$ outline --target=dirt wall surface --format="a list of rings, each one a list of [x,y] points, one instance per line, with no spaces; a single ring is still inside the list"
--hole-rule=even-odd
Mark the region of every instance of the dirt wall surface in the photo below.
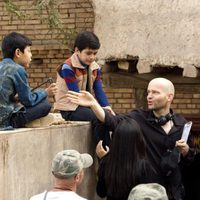
[[[125,0],[121,1],[113,0],[93,0],[95,16],[95,22],[94,29],[101,41],[102,46],[98,54],[99,58],[103,60],[111,58],[125,58],[129,55],[135,56],[139,56],[139,60],[138,67],[141,63],[156,64],[169,65],[173,66],[177,65],[183,68],[191,65],[200,66],[200,50],[199,46],[200,40],[200,1],[196,0],[187,1],[179,0],[172,0],[168,1],[156,0],[149,1],[145,0]]]
[[[53,185],[53,177],[51,171],[51,166],[52,160],[57,153],[65,149],[73,149],[77,150],[81,153],[90,153],[95,159],[94,152],[93,140],[92,142],[90,123],[86,122],[75,122],[70,124],[40,128],[30,128],[18,129],[11,131],[0,131],[0,160],[1,158],[0,167],[0,200],[28,200],[32,196],[47,190],[51,190]],[[96,184],[96,177],[95,162],[91,167],[85,170],[85,177],[81,185],[78,189],[78,194],[88,199],[98,200],[95,190]]]

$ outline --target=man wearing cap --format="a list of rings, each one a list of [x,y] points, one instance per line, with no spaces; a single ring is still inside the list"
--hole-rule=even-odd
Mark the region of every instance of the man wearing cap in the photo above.
[[[65,150],[58,153],[57,153],[52,162],[52,174],[54,175],[55,181],[53,188],[49,191],[46,191],[42,193],[36,195],[30,198],[30,200],[61,200],[65,199],[76,200],[86,200],[86,199],[79,196],[76,192],[78,186],[82,181],[84,176],[84,172],[83,169],[91,166],[93,162],[92,158],[89,154],[85,153],[86,154],[80,154],[78,151],[74,150]]]

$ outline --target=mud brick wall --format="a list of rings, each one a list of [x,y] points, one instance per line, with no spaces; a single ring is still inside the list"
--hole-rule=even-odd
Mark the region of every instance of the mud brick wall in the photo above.
[[[20,11],[23,11],[19,14],[22,19],[24,15],[26,20],[19,20],[19,17],[16,15],[11,15],[6,9],[6,5],[4,1],[0,1],[0,41],[3,36],[9,32],[13,31],[17,31],[22,33],[26,35],[32,39],[34,44],[42,45],[47,44],[47,45],[52,44],[56,44],[60,43],[61,45],[64,35],[57,30],[53,32],[49,31],[48,21],[40,20],[48,17],[47,12],[44,11],[42,14],[38,14],[38,12],[35,6],[35,0],[24,1],[26,0],[12,0],[13,3],[18,7]],[[64,31],[71,31],[78,32],[84,30],[93,30],[94,17],[94,13],[92,7],[91,0],[66,0],[68,1],[60,0],[57,7],[61,20]]]

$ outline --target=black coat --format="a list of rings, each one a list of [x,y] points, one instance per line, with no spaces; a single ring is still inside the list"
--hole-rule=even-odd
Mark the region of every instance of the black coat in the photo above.
[[[194,150],[191,138],[189,137],[188,142],[189,148],[190,146],[189,153],[184,158],[182,157],[180,158],[181,160],[177,169],[180,177],[178,178],[179,182],[176,186],[173,184],[171,180],[169,181],[165,174],[162,170],[160,165],[162,157],[167,151],[175,149],[174,148],[177,140],[181,139],[182,132],[184,127],[184,125],[187,121],[181,116],[177,114],[173,113],[173,124],[174,124],[172,128],[168,134],[166,134],[162,127],[154,122],[153,118],[154,118],[152,111],[146,111],[141,109],[137,109],[125,114],[121,114],[114,116],[109,113],[105,111],[105,123],[106,127],[110,130],[114,130],[120,120],[124,119],[126,117],[132,118],[137,121],[141,128],[146,142],[147,152],[147,156],[150,162],[154,168],[157,172],[158,183],[162,184],[166,188],[168,193],[171,193],[172,187],[178,187],[177,185],[181,185],[180,165],[186,165],[192,161],[194,157]]]

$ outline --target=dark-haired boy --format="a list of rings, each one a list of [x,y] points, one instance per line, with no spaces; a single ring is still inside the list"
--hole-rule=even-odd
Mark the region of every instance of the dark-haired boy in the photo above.
[[[2,45],[3,60],[0,64],[0,129],[2,130],[25,127],[26,123],[47,115],[50,111],[51,107],[46,97],[51,96],[55,94],[57,90],[56,84],[52,83],[49,87],[44,90],[42,89],[32,92],[28,84],[27,78],[27,74],[24,68],[29,66],[32,57],[31,48],[32,43],[30,39],[23,35],[16,32],[12,32],[3,38]]]
[[[113,113],[106,96],[103,90],[101,80],[101,74],[99,65],[95,62],[97,53],[100,47],[100,43],[98,38],[93,32],[85,31],[79,33],[76,38],[74,46],[74,54],[68,59],[60,66],[58,67],[57,72],[57,81],[56,83],[58,87],[58,92],[56,95],[56,103],[54,104],[54,108],[60,111],[62,116],[65,120],[82,121],[91,121],[96,119],[96,117],[91,109],[87,107],[79,106],[77,104],[71,103],[69,101],[65,96],[68,90],[79,92],[82,90],[87,91],[94,93],[95,97],[98,102],[103,108],[108,110]]]

